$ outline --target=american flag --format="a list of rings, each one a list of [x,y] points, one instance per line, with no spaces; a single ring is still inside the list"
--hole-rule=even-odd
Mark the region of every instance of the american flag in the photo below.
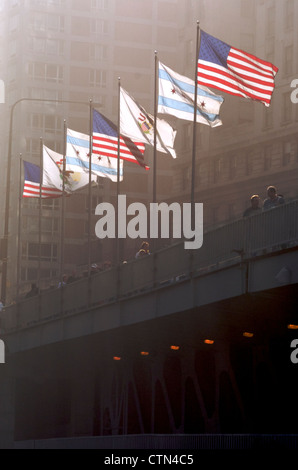
[[[198,62],[198,84],[215,88],[230,94],[260,101],[266,106],[270,105],[272,94],[274,90],[274,79],[279,69],[272,64],[243,51],[232,47],[218,39],[201,30],[201,41]]]
[[[23,162],[24,168],[24,181],[23,198],[40,198],[41,171],[39,166],[25,161]],[[49,187],[43,184],[41,190],[41,195],[42,199],[57,198],[62,196],[62,191],[58,189],[53,187]]]
[[[97,111],[93,110],[93,144],[92,153],[98,156],[99,160],[101,157],[118,158],[118,131],[116,126],[109,120]],[[120,159],[138,164],[146,169],[150,168],[145,164],[144,160],[145,144],[140,142],[136,142],[125,136],[120,136]]]

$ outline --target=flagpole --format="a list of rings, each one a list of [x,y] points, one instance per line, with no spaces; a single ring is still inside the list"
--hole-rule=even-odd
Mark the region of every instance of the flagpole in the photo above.
[[[157,203],[157,82],[158,64],[158,60],[157,51],[155,51],[155,71],[154,78],[155,76],[154,83],[154,140],[153,161],[153,203]]]
[[[120,193],[120,150],[121,128],[120,130],[121,122],[121,111],[120,107],[121,97],[121,79],[122,78],[118,77],[118,140],[117,163],[117,187],[116,210],[116,261],[117,267],[119,267],[120,261],[120,243],[118,231],[119,227],[119,219],[118,221],[119,214],[118,205]]]
[[[38,290],[40,294],[41,288],[41,258],[42,252],[41,248],[42,244],[42,195],[43,173],[43,140],[44,139],[40,138],[40,183],[39,204],[39,251],[38,272]]]
[[[22,204],[22,167],[23,163],[22,154],[20,154],[19,176],[19,204],[18,225],[18,248],[17,269],[17,287],[16,298],[17,302],[19,301],[20,279],[20,268],[21,246],[21,222],[22,216],[21,218]]]
[[[116,269],[117,273],[116,288],[116,295],[118,299],[120,292],[120,250],[119,227],[119,207],[118,207],[120,191],[120,150],[121,128],[120,130],[121,124],[121,110],[120,106],[121,100],[121,79],[122,78],[118,77],[118,139],[117,162],[117,191],[115,216],[115,228],[116,234],[115,232],[116,254]]]
[[[64,265],[64,242],[65,220],[65,184],[66,162],[66,150],[67,144],[66,146],[67,138],[67,129],[66,120],[64,120],[64,141],[63,145],[64,147],[63,152],[63,156],[62,179],[62,197],[61,206],[62,204],[61,211],[61,231],[60,235],[61,239],[60,246],[61,250],[60,263],[60,278],[61,288],[63,287]]]
[[[192,169],[191,192],[191,201],[192,223],[192,228],[194,228],[194,219],[195,197],[195,190],[196,168],[196,134],[197,112],[197,105],[198,87],[197,78],[199,51],[200,51],[201,33],[199,23],[197,20],[196,50],[195,67],[195,86],[194,109],[193,132],[193,138],[192,161]]]
[[[90,117],[89,124],[90,122],[89,137],[89,174],[88,197],[89,202],[88,205],[88,277],[90,277],[91,273],[91,230],[92,208],[92,162],[93,138],[92,140],[93,132],[93,110],[92,101],[90,98]]]

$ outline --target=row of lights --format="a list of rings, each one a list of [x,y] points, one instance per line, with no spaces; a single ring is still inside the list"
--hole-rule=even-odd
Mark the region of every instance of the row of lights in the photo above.
[[[243,332],[243,337],[248,338],[253,338],[254,334],[251,332],[245,331],[247,332]],[[298,324],[288,324],[287,327],[290,330],[298,330]],[[210,339],[205,339],[204,342],[207,345],[212,345],[214,344],[214,340]],[[170,348],[173,351],[178,351],[180,350],[180,346],[176,345],[171,345]],[[151,354],[147,351],[141,351],[140,354],[141,356],[146,357],[150,355]],[[115,361],[121,361],[122,359],[122,357],[118,356],[114,356],[113,359]]]
[[[245,332],[244,331],[243,336],[247,338],[251,338],[255,335],[253,333],[249,332]],[[207,345],[213,345],[215,341],[211,339],[205,339],[204,342]],[[171,345],[170,348],[173,351],[178,351],[180,350],[180,346],[176,345]],[[141,356],[146,357],[150,355],[151,354],[147,351],[141,351],[140,354]],[[119,356],[114,356],[113,359],[115,361],[121,361],[123,357]]]

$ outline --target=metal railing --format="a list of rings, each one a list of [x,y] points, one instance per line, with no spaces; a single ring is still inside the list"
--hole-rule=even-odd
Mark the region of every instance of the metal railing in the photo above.
[[[298,246],[298,201],[294,201],[269,211],[260,213],[250,217],[238,219],[228,224],[206,232],[204,236],[203,246],[198,250],[185,250],[183,241],[168,247],[143,258],[131,261],[119,266],[82,279],[65,287],[48,291],[34,298],[22,301],[15,305],[10,306],[0,313],[0,329],[7,332],[20,328],[25,328],[38,323],[52,320],[59,317],[75,314],[110,303],[120,301],[132,296],[137,295],[175,283],[235,264],[269,253]]]

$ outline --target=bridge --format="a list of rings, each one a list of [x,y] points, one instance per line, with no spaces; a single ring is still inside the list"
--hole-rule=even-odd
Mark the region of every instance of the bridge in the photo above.
[[[297,365],[290,363],[291,339],[298,335],[297,287],[298,277],[298,201],[293,201],[275,209],[230,223],[205,232],[202,249],[185,251],[183,241],[158,251],[147,257],[132,261],[8,307],[0,315],[1,338],[5,344],[5,365],[0,365],[0,447],[28,448],[53,446],[75,448],[80,445],[98,448],[105,445],[129,445],[129,438],[136,445],[146,438],[157,442],[161,435],[177,447],[177,439],[196,439],[197,445],[219,436],[251,436],[270,435],[294,438],[298,407],[294,391],[298,383]],[[298,445],[297,435],[293,441]]]

